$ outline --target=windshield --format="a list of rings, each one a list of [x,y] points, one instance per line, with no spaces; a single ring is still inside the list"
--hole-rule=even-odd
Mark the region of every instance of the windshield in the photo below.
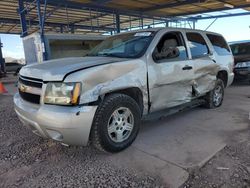
[[[114,36],[108,38],[98,45],[92,50],[90,52],[87,56],[107,56],[125,58],[136,58],[140,57],[144,54],[148,47],[154,35],[154,32],[149,31],[151,32],[139,32],[127,33]]]
[[[250,43],[242,43],[240,44],[234,44],[230,45],[230,46],[232,50],[233,55],[249,55],[250,57]]]

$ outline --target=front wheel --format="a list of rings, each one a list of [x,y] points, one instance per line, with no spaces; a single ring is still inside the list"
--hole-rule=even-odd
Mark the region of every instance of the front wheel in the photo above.
[[[135,100],[128,96],[123,94],[111,94],[106,97],[100,104],[96,112],[93,123],[91,133],[91,139],[92,143],[97,149],[106,151],[111,152],[118,152],[130,146],[135,139],[138,133],[140,125],[141,118],[141,114],[140,109],[138,105]]]
[[[222,105],[224,97],[224,84],[222,80],[221,79],[217,79],[216,82],[214,89],[208,93],[207,94],[205,98],[206,102],[205,106],[208,108],[216,108]]]

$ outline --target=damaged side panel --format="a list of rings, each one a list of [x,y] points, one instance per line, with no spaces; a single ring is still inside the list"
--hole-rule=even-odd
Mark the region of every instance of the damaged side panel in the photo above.
[[[149,86],[151,105],[150,112],[152,112],[166,108],[168,108],[183,104],[189,102],[193,99],[204,95],[210,91],[214,88],[217,74],[219,70],[219,66],[211,61],[210,57],[206,57],[203,59],[191,60],[171,62],[158,63],[152,62],[149,63]],[[190,66],[193,68],[189,70],[182,70],[186,66]]]
[[[80,98],[80,103],[84,104],[97,101],[100,97],[108,93],[120,90],[131,88],[139,88],[142,93],[143,98],[144,110],[143,110],[145,114],[148,110],[148,102],[147,81],[146,77],[147,73],[146,62],[140,59],[136,59],[134,60],[130,60],[122,62],[109,64],[95,67],[85,70],[83,70],[73,73],[66,77],[65,82],[75,81],[82,82],[82,94]],[[79,75],[82,75],[80,79]]]

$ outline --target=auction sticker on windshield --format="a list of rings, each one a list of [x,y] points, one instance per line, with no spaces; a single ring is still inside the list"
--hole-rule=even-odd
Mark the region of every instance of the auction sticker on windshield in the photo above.
[[[149,36],[153,33],[149,32],[138,32],[140,33],[135,33],[134,37],[135,36]]]

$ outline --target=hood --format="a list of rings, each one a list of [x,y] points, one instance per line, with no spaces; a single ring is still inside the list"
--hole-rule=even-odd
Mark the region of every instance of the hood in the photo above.
[[[76,57],[74,58],[66,58],[53,60],[45,61],[44,63],[28,65],[23,67],[20,72],[21,77],[22,76],[29,77],[38,79],[42,79],[44,81],[62,81],[66,75],[72,72],[73,72],[94,66],[102,65],[116,62],[125,61],[125,59],[124,58],[102,57]]]

